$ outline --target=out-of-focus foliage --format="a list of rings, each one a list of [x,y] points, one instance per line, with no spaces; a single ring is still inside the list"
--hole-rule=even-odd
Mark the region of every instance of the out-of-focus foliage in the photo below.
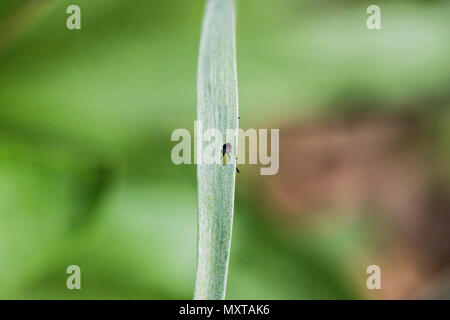
[[[67,7],[72,1],[23,1],[0,2],[0,298],[158,298],[190,299],[193,294],[196,253],[196,180],[194,166],[176,166],[170,161],[171,133],[176,127],[192,129],[195,116],[195,80],[203,1],[154,0],[137,2],[118,0],[75,1],[82,11],[82,31],[68,31],[65,24]],[[365,24],[368,2],[353,1],[237,0],[237,51],[241,128],[279,128],[288,120],[340,116],[348,112],[422,110],[433,112],[448,103],[449,70],[448,3],[444,1],[381,1],[382,31],[368,31]],[[364,217],[350,222],[337,218],[319,220],[311,229],[307,221],[287,228],[284,223],[273,223],[279,212],[268,213],[261,201],[265,197],[263,188],[254,188],[271,182],[270,177],[256,176],[252,168],[246,165],[238,178],[227,299],[256,298],[288,299],[311,298],[355,298],[367,296],[364,286],[365,269],[357,269],[353,264],[365,246],[371,246],[383,237]],[[82,290],[67,291],[65,269],[70,264],[80,265],[82,272]],[[435,131],[439,158],[448,150],[448,111]]]

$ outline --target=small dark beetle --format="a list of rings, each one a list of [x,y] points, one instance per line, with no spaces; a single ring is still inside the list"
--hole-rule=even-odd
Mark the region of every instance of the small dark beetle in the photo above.
[[[227,143],[223,145],[222,150],[222,158],[226,157],[224,156],[226,155],[230,156],[230,154],[232,150],[232,148],[231,144]],[[239,174],[240,172],[239,170],[236,166],[236,170]]]

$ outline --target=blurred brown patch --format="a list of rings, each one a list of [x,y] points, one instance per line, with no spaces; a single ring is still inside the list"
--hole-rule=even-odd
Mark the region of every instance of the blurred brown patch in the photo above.
[[[365,212],[372,212],[378,224],[373,226],[376,233],[380,230],[396,243],[386,244],[378,263],[386,265],[385,276],[390,285],[385,285],[385,298],[408,298],[424,283],[425,279],[448,266],[450,261],[449,233],[450,225],[448,194],[445,190],[432,190],[433,180],[427,157],[427,143],[423,116],[419,114],[401,114],[380,116],[359,116],[353,118],[311,121],[295,125],[280,130],[280,172],[268,182],[268,197],[274,197],[267,203],[275,203],[277,214],[284,211],[286,220],[310,218],[312,213],[324,212],[339,212],[350,215]],[[421,263],[424,258],[428,263]],[[408,254],[402,254],[406,249]]]
[[[330,207],[356,207],[369,203],[375,203],[384,207],[397,207],[402,211],[416,210],[417,205],[411,206],[402,193],[402,186],[406,186],[409,191],[413,185],[418,190],[424,185],[423,167],[418,158],[410,155],[418,153],[420,136],[417,122],[413,117],[392,118],[384,117],[376,119],[356,119],[310,122],[282,130],[280,145],[280,171],[274,180],[273,188],[278,196],[279,203],[283,205],[288,212],[310,211]],[[416,205],[421,200],[414,197]],[[412,197],[410,191],[406,197]],[[403,200],[400,205],[398,198]],[[390,192],[394,189],[394,195]]]

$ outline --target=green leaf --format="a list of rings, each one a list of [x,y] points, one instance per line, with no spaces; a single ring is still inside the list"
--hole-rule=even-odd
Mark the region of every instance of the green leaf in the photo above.
[[[237,150],[237,142],[236,135],[227,138],[227,129],[238,130],[238,110],[235,42],[235,17],[233,0],[208,0],[202,28],[197,79],[197,119],[202,122],[203,131],[210,129],[218,129],[227,143],[231,144],[233,150]],[[194,299],[224,299],[227,276],[233,215],[236,166],[235,161],[230,161],[226,164],[198,164],[197,168],[198,190],[198,251],[197,272]],[[196,142],[203,143],[203,151],[207,144],[201,140]]]

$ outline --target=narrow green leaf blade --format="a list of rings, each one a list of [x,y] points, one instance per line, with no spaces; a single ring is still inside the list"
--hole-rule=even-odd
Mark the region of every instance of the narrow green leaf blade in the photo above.
[[[197,118],[202,124],[203,132],[209,129],[218,129],[222,135],[224,142],[231,145],[233,151],[237,150],[237,139],[235,134],[227,137],[227,130],[232,129],[236,134],[238,125],[238,109],[235,37],[235,14],[233,0],[208,0],[204,17],[200,47],[197,80]],[[231,237],[234,203],[236,165],[234,158],[226,164],[197,164],[198,194],[198,256],[196,282],[194,299],[224,299],[227,276]],[[209,142],[202,141],[202,137],[197,137],[197,145],[202,143],[204,151]]]

